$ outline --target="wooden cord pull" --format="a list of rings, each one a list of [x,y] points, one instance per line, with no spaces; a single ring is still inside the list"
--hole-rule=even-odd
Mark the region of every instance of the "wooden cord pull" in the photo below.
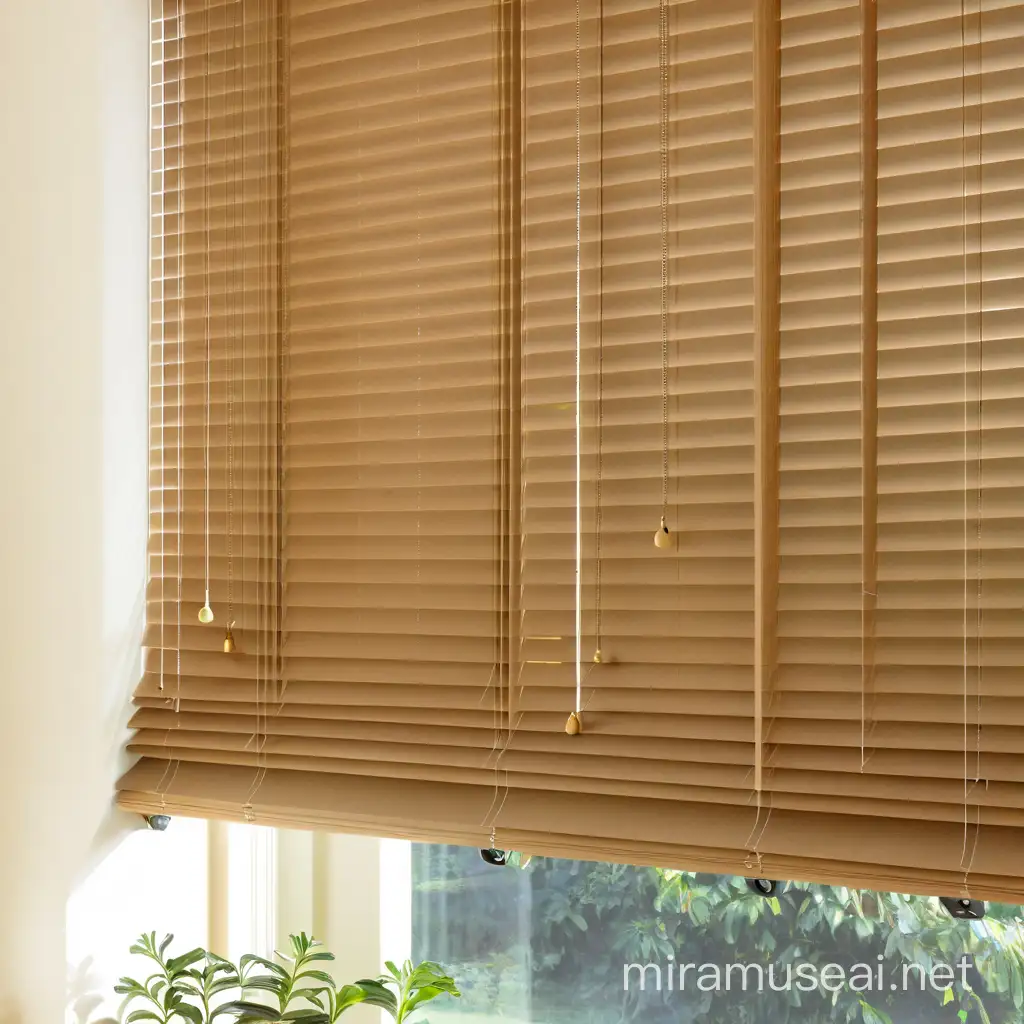
[[[674,546],[674,538],[668,528],[664,517],[662,517],[660,526],[654,536],[654,542],[656,547],[663,550],[670,549]]]

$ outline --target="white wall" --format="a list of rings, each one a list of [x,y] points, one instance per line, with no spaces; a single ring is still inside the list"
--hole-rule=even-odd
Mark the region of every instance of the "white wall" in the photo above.
[[[122,999],[112,991],[118,979],[125,975],[136,977],[148,975],[150,964],[129,953],[129,946],[144,932],[156,931],[159,937],[173,933],[172,955],[207,944],[208,930],[207,821],[178,817],[166,832],[143,830],[131,833],[74,891],[68,903],[66,950],[70,969],[69,1024],[82,1024],[115,1015]]]
[[[39,1024],[63,1020],[65,903],[72,884],[96,849],[111,845],[127,823],[110,812],[111,787],[117,771],[127,694],[135,677],[145,562],[147,128],[148,0],[3,0],[0,4],[0,395],[0,995],[0,1022]]]

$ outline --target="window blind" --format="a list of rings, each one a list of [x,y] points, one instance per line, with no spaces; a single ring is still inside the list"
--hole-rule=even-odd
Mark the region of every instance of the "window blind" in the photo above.
[[[264,339],[270,361],[256,366],[254,386],[268,389],[254,415],[264,489],[253,499],[262,517],[250,530],[263,555],[251,622],[238,622],[232,655],[219,650],[225,627],[199,624],[200,590],[171,596],[168,612],[204,652],[186,659],[169,701],[148,678],[140,693],[132,749],[143,757],[123,783],[122,801],[181,808],[267,820],[330,824],[373,831],[403,828],[448,784],[459,815],[428,820],[423,829],[451,827],[477,797],[471,828],[484,819],[493,786],[493,760],[507,726],[510,463],[510,246],[503,228],[512,187],[509,137],[511,32],[507,10],[489,0],[328,4],[295,0],[288,5],[231,5],[279,65],[256,53],[263,80],[250,97],[256,123],[278,122],[263,206],[253,212],[264,247],[256,298],[269,286],[276,316]],[[187,55],[207,52],[208,3],[188,0],[182,44]],[[204,58],[186,62],[185,95],[205,95],[212,76]],[[225,43],[225,64],[246,67],[252,55],[232,38]],[[184,501],[204,501],[204,481],[192,477],[177,484]],[[198,391],[167,399],[200,418],[203,398]],[[184,118],[205,139],[207,115],[185,103]],[[186,262],[183,278],[201,293],[206,282]],[[185,523],[186,540],[201,544],[201,525]],[[217,575],[210,603],[224,602],[224,579]],[[153,462],[165,460],[166,437],[154,443]],[[214,459],[224,458],[224,437],[213,437]],[[173,62],[162,61],[164,79],[176,75]],[[213,416],[224,415],[216,388]],[[220,478],[214,500],[226,501]]]
[[[150,545],[143,677],[136,694],[134,749],[158,767],[153,786],[159,799],[187,758],[221,761],[234,701],[249,703],[277,677],[274,667],[279,631],[279,573],[275,537],[279,534],[280,266],[277,235],[280,159],[277,101],[279,49],[277,15],[268,4],[201,3],[196,0],[155,0],[152,6],[152,195],[150,391]],[[246,641],[231,658],[222,653],[227,629]],[[215,622],[201,625],[196,612],[211,604]]]
[[[551,774],[539,797],[526,788],[513,806],[524,821],[540,815],[577,826],[565,841],[581,849],[593,842],[605,856],[682,864],[710,856],[694,839],[697,832],[739,850],[750,829],[752,687],[754,659],[753,10],[751,3],[695,3],[671,8],[669,204],[669,369],[670,525],[680,539],[671,554],[651,544],[660,513],[663,464],[662,425],[659,11],[657,4],[605,3],[603,20],[590,17],[580,26],[585,55],[582,135],[584,260],[580,351],[582,421],[576,425],[576,218],[574,8],[570,2],[532,6],[527,24],[524,390],[524,632],[522,686],[514,708],[523,715],[508,756],[527,775],[543,757]],[[576,446],[581,449],[584,542],[579,562],[583,578],[582,735],[569,741],[560,727],[575,701]]]
[[[218,15],[189,0],[182,45],[166,0],[155,22],[155,147],[154,394],[154,549],[147,659],[131,749],[143,756],[119,786],[122,805],[712,871],[1022,901],[1024,880],[1013,853],[1024,824],[1019,726],[1021,461],[1024,82],[1019,66],[1024,6],[1015,0],[791,0],[667,2],[667,70],[655,0],[446,0],[440,3],[304,0],[254,7],[246,45],[203,41]],[[226,603],[229,491],[246,502],[250,559],[239,554],[238,651],[222,654],[223,618],[200,627],[203,546],[210,548],[214,609]],[[210,95],[244,108],[236,131],[211,118]],[[243,73],[219,82],[204,53],[220,46]],[[231,329],[207,330],[205,298],[242,340],[230,360]],[[664,485],[672,549],[655,548]],[[169,109],[184,122],[183,148],[160,119]],[[206,270],[239,266],[238,291]],[[223,480],[245,451],[248,467],[232,489]],[[583,731],[566,735],[568,712],[578,711]]]

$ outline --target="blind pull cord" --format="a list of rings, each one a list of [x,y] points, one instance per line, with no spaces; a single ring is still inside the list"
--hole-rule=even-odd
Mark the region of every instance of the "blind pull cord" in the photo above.
[[[661,307],[660,312],[661,348],[662,450],[662,495],[660,525],[654,536],[655,546],[663,551],[674,548],[675,540],[668,527],[669,485],[670,481],[669,406],[670,391],[669,386],[669,87],[670,81],[668,0],[659,0],[659,62],[660,84],[660,219],[661,241]]]
[[[970,638],[968,625],[970,565],[969,564],[968,464],[969,464],[970,275],[968,254],[969,217],[968,218],[966,80],[967,80],[966,4],[961,0],[961,157],[962,157],[963,366],[963,843],[961,865],[963,872],[962,905],[970,903],[969,877],[973,868],[980,839],[981,813],[976,797],[974,823],[971,822],[971,798],[980,782],[987,791],[987,781],[981,777],[984,246],[983,246],[983,26],[981,0],[978,1],[978,389],[976,398],[976,608],[975,608],[975,764],[973,773],[970,770],[969,737]]]
[[[211,414],[211,361],[212,355],[210,273],[211,256],[210,165],[211,138],[210,83],[210,11],[208,2],[205,9],[205,22],[206,42],[203,83],[204,138],[203,149],[204,257],[204,283],[205,303],[204,326],[205,360],[205,384],[203,438],[204,500],[203,514],[204,568],[205,596],[204,603],[198,614],[199,623],[208,624],[215,621],[210,599],[210,504]]]
[[[582,389],[581,328],[582,306],[581,281],[581,64],[581,25],[580,0],[576,0],[575,11],[575,148],[576,152],[575,175],[576,258],[575,263],[575,524],[575,708],[568,717],[565,728],[567,735],[578,735],[582,730],[582,490],[581,474],[582,452],[582,420],[581,397]]]

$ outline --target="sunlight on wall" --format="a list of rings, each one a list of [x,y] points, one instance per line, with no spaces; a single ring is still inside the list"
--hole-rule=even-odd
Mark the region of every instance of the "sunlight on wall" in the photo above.
[[[67,903],[67,959],[69,967],[69,1021],[79,1024],[116,1011],[118,1003],[111,990],[118,977],[127,973],[136,976],[144,971],[144,962],[128,954],[128,948],[144,930],[176,935],[172,949],[181,952],[206,943],[208,914],[207,889],[207,824],[203,821],[175,817],[167,832],[135,831],[80,884]],[[101,992],[105,998],[100,1005],[92,994]]]

